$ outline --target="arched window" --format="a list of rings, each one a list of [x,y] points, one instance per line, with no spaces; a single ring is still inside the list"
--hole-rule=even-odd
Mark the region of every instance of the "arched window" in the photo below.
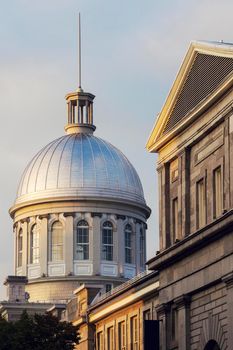
[[[20,229],[18,234],[18,238],[17,253],[17,266],[20,267],[22,266],[22,262],[23,246],[23,231],[24,230]]]
[[[76,239],[76,259],[81,260],[88,260],[89,258],[89,228],[88,223],[84,220],[80,220],[77,226]]]
[[[140,266],[143,267],[144,267],[146,258],[145,257],[145,234],[143,229],[141,227],[140,229],[140,238],[139,242],[140,246],[139,248],[140,250],[139,254],[140,252]]]
[[[125,262],[128,263],[132,263],[132,233],[132,229],[131,225],[127,224],[125,227],[125,232],[124,230],[125,236]]]
[[[30,234],[30,263],[32,264],[39,263],[39,234],[36,223],[32,228]]]
[[[58,221],[57,221],[53,223],[51,230],[51,260],[54,261],[58,261],[63,260],[63,230],[62,223]]]
[[[103,223],[102,230],[102,260],[113,261],[113,226],[111,222],[107,221]]]

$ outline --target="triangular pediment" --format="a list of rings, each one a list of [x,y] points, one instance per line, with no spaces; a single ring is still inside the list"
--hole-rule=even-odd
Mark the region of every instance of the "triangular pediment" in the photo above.
[[[210,100],[214,94],[224,83],[228,79],[233,77],[233,44],[198,42],[193,42],[190,46],[182,65],[162,110],[153,129],[147,144],[148,151],[156,151],[158,141],[166,137],[181,125],[183,126],[186,121],[206,100]]]

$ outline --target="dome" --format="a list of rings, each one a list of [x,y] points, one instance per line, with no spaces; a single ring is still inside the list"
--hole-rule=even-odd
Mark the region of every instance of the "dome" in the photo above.
[[[53,141],[36,154],[26,168],[21,179],[19,186],[15,205],[20,206],[29,202],[34,203],[48,200],[81,199],[113,200],[120,201],[128,201],[145,206],[145,201],[142,186],[138,174],[127,158],[116,148],[109,143],[89,133],[72,133],[61,137]]]

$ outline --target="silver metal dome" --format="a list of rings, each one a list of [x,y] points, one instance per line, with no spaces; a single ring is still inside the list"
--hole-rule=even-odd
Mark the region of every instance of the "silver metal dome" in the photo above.
[[[20,205],[29,202],[34,202],[56,198],[62,199],[69,198],[85,199],[96,198],[129,201],[140,204],[145,205],[145,201],[142,186],[138,175],[131,163],[128,160],[120,151],[109,143],[91,134],[79,133],[75,133],[61,137],[51,142],[39,152],[31,161],[26,168],[24,172],[19,186],[15,205]]]

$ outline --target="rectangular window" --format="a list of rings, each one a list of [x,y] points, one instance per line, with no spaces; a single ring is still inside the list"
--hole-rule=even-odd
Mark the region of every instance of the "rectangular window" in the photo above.
[[[87,227],[81,226],[79,227],[78,225],[76,236],[76,256],[78,260],[88,260],[89,258],[89,229],[87,225]]]
[[[178,231],[178,198],[176,198],[172,200],[172,227],[173,239],[173,243],[179,238]]]
[[[214,170],[213,177],[213,185],[214,203],[213,202],[214,209],[214,218],[221,216],[223,208],[223,203],[222,182],[222,178],[221,167],[218,167],[218,168]]]
[[[113,327],[109,327],[107,330],[107,349],[110,350],[114,350],[114,331]]]
[[[202,227],[206,224],[206,203],[205,188],[204,179],[202,179],[196,183],[196,213],[197,229],[198,229]]]
[[[138,328],[138,320],[137,316],[135,316],[131,318],[130,323],[131,337],[130,341],[131,345],[131,350],[137,350],[139,349]]]
[[[123,321],[118,324],[118,346],[119,350],[125,350],[126,348],[126,326],[125,321]]]
[[[113,261],[113,237],[112,230],[108,229],[103,229],[102,236],[102,259],[105,260],[109,261]]]
[[[97,350],[102,350],[104,349],[103,344],[103,332],[98,332],[97,335]]]

